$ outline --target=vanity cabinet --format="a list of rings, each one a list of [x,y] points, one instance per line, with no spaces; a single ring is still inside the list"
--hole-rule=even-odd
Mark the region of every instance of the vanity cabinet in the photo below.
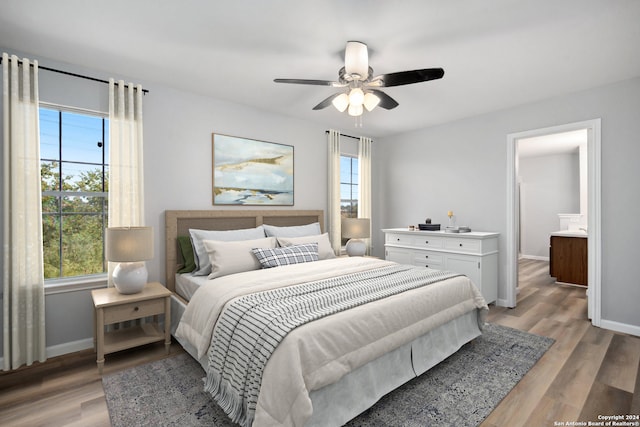
[[[464,274],[472,280],[481,291],[486,301],[489,303],[497,301],[498,263],[498,233],[482,232],[458,233],[446,233],[442,231],[412,231],[405,229],[384,229],[385,237],[385,259],[403,264],[408,264]]]
[[[576,237],[558,236],[552,235],[550,238],[550,275],[556,278],[557,282],[585,286],[588,284],[588,265],[587,238],[583,237]]]

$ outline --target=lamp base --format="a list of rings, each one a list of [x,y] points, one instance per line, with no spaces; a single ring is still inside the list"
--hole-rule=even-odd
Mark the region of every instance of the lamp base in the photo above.
[[[117,265],[113,272],[113,283],[117,290],[122,294],[132,294],[141,292],[147,282],[148,276],[148,272],[144,262],[132,262],[128,263],[124,262]]]
[[[349,256],[364,256],[366,252],[366,243],[361,239],[350,239],[347,243],[345,247],[346,251]]]

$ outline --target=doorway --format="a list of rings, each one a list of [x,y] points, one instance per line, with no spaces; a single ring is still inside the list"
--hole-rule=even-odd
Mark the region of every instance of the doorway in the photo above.
[[[498,301],[500,306],[515,307],[516,303],[518,276],[518,260],[520,232],[519,225],[520,214],[519,209],[519,196],[517,176],[518,166],[518,144],[519,140],[575,131],[585,129],[587,134],[587,227],[589,236],[588,243],[588,308],[589,316],[595,326],[600,326],[601,266],[600,207],[600,157],[601,119],[594,119],[586,121],[516,133],[507,135],[507,211],[506,256],[507,260],[506,291],[505,298]]]

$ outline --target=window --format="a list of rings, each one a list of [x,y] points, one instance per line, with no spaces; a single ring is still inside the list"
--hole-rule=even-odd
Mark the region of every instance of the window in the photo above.
[[[356,157],[341,155],[340,158],[340,182],[341,204],[341,217],[357,218],[358,212],[358,158]]]
[[[40,107],[40,120],[43,242],[44,254],[44,280],[101,274],[105,272],[107,267],[104,258],[104,230],[107,225],[108,201],[108,118],[89,111],[79,110],[70,111],[51,107]]]

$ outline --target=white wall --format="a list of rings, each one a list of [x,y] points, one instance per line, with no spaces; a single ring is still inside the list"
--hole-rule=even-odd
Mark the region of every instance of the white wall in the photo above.
[[[171,89],[152,85],[150,94],[145,97],[145,203],[147,224],[152,226],[156,232],[155,258],[147,263],[151,279],[164,282],[164,211],[172,209],[212,209],[212,151],[211,134],[214,132],[286,144],[294,146],[295,200],[295,209],[326,209],[327,194],[326,189],[326,134],[323,126],[271,114],[245,107]],[[228,208],[216,206],[216,210]],[[282,206],[275,209],[287,209]]]
[[[180,91],[158,84],[128,78],[124,80],[142,84],[149,92],[144,98],[144,111],[145,215],[146,223],[154,228],[154,259],[147,262],[150,280],[164,282],[164,246],[165,240],[164,211],[174,209],[225,209],[212,205],[212,169],[211,134],[215,132],[285,144],[294,146],[295,199],[293,208],[277,207],[272,209],[326,209],[326,160],[327,156],[325,126],[264,112],[245,106]],[[93,325],[90,289],[85,289],[61,293],[48,293],[45,298],[46,322],[46,342],[49,356],[92,347]],[[40,70],[40,99],[44,101],[108,112],[108,85]],[[120,76],[69,64],[65,64],[12,51],[19,55],[39,60],[42,65],[105,79]],[[2,357],[3,333],[0,326],[0,357]],[[0,303],[0,323],[3,309]]]
[[[558,213],[580,213],[580,161],[578,152],[570,154],[561,154],[519,158],[519,167],[521,211],[521,245],[520,250],[522,256],[548,260],[549,256],[549,233],[560,230]]]
[[[603,301],[602,318],[640,327],[640,315],[635,302],[640,300],[640,288],[636,286],[640,269],[632,236],[640,234],[640,223],[629,219],[640,216],[640,169],[635,166],[640,153],[640,78],[621,83],[430,128],[376,140],[373,145],[373,253],[384,256],[382,228],[421,223],[428,215],[435,222],[446,223],[448,209],[455,211],[459,225],[469,225],[472,229],[498,231],[504,236],[506,228],[506,134],[595,118],[602,117]],[[148,265],[151,280],[164,281],[164,211],[168,209],[211,209],[211,132],[217,132],[293,145],[295,149],[295,209],[326,209],[326,145],[325,126],[263,112],[252,108],[181,91],[132,78],[151,91],[144,99],[145,133],[145,204],[147,224],[154,227],[155,257]],[[54,355],[92,346],[92,323],[89,290],[46,295],[47,345]],[[78,95],[87,92],[95,94],[97,108],[105,108],[106,85],[60,76],[51,93],[43,87],[42,72],[40,90],[52,102],[78,103]],[[46,65],[106,79],[113,74],[44,59]],[[505,298],[505,245],[503,236],[500,241],[500,297]]]
[[[414,223],[429,215],[437,222],[445,223],[447,210],[453,210],[458,216],[458,224],[465,224],[476,230],[501,232],[499,266],[499,298],[506,298],[506,252],[505,245],[506,223],[506,138],[508,134],[598,118],[602,118],[602,228],[602,323],[627,325],[640,335],[640,311],[637,306],[640,296],[640,288],[637,284],[640,273],[635,236],[640,235],[640,222],[635,220],[640,214],[640,169],[636,166],[640,155],[640,77],[627,81],[471,118],[378,140],[376,144],[376,165],[380,174],[376,180],[374,207],[379,216],[374,222],[374,229],[403,226]],[[374,233],[376,254],[384,256],[382,232]]]

